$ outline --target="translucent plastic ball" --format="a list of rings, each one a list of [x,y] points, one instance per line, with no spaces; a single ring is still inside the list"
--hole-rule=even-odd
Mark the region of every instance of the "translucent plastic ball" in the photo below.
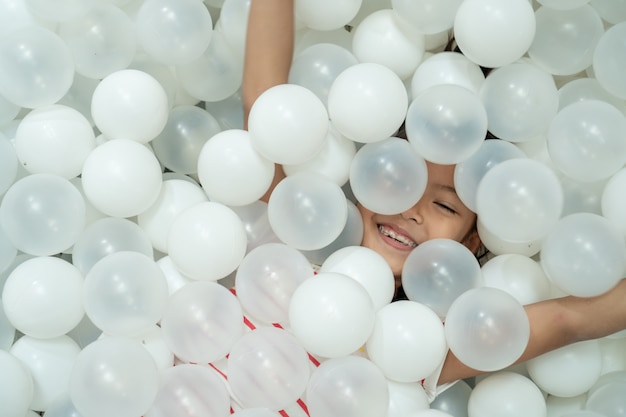
[[[609,0],[593,0],[593,6],[598,12],[604,20],[610,23],[614,24],[618,24],[622,22],[626,19],[626,5],[621,2],[616,2]]]
[[[561,179],[564,195],[564,199],[563,216],[579,212],[585,212],[601,214],[601,196],[604,188],[607,183],[607,179],[591,182],[580,182],[562,174]]]
[[[501,139],[513,142],[524,142],[532,139],[545,132],[558,110],[558,92],[552,75],[533,64],[525,61],[519,61],[499,68],[489,73],[481,87],[479,94],[487,112],[489,131]]]
[[[550,298],[551,292],[551,284],[544,272],[540,264],[532,258],[520,254],[510,253],[495,256],[485,263],[481,268],[483,280],[483,284],[488,287],[497,288],[507,292],[514,297],[522,305],[530,304]]]
[[[34,257],[18,265],[11,273],[4,284],[2,295],[2,304],[7,318],[16,329],[27,335],[38,338],[54,338],[65,334],[74,328],[83,318],[84,312],[82,295],[83,287],[83,276],[78,269],[68,262],[56,257]]]
[[[262,407],[254,407],[250,408],[245,408],[237,411],[230,417],[280,417],[280,414],[278,412]]]
[[[471,0],[462,2],[457,11],[454,21],[454,28],[455,38],[463,54],[480,66],[493,68],[510,64],[523,56],[531,45],[535,34],[536,22],[532,5],[526,0],[516,0],[504,2],[496,0]]]
[[[244,328],[242,308],[234,294],[218,283],[203,281],[195,281],[184,286],[170,296],[168,303],[161,322],[164,340],[172,352],[183,361],[198,363],[210,363],[225,357],[237,340],[242,336]]]
[[[34,394],[29,408],[40,411],[45,410],[60,397],[67,395],[71,373],[77,357],[80,352],[80,348],[76,342],[66,335],[62,335],[54,338],[41,339],[28,336],[22,336],[14,343],[10,350],[11,354],[21,360],[27,367],[32,377],[34,385]]]
[[[356,205],[347,199],[348,209],[348,217],[344,229],[336,239],[328,245],[320,249],[309,251],[301,251],[313,265],[322,265],[330,255],[339,250],[346,247],[360,245],[363,239],[364,230],[362,217],[359,210]]]
[[[530,377],[540,389],[551,395],[563,397],[572,397],[583,394],[589,390],[596,383],[602,372],[602,355],[599,340],[589,340],[576,343],[545,353],[526,362],[526,368]]]
[[[341,72],[349,67],[358,63],[357,59],[351,51],[339,45],[331,43],[317,43],[305,48],[296,55],[290,68],[289,77],[289,83],[300,85],[307,88],[316,94],[324,104],[326,104],[330,88],[335,79]]]
[[[274,178],[275,165],[256,151],[252,142],[251,134],[244,130],[232,129],[220,132],[210,138],[203,146],[198,157],[197,165],[198,176],[203,189],[212,200],[230,206],[241,206],[250,204],[259,199],[267,192]]]
[[[356,199],[364,206],[374,212],[384,214],[395,214],[403,212],[416,204],[422,196],[426,187],[428,174],[425,160],[408,141],[395,137],[391,137],[384,140],[366,144],[359,149],[353,159],[350,169],[350,185]]]
[[[370,335],[374,325],[375,313],[371,297],[365,288],[355,280],[340,273],[327,272],[318,274],[301,283],[296,289],[291,298],[288,315],[293,333],[305,349],[312,354],[328,358],[334,358],[351,354],[363,346]]]
[[[310,160],[301,164],[293,165],[283,165],[283,169],[286,175],[292,175],[297,172],[302,171],[316,172],[332,180],[340,186],[345,185],[349,179],[350,166],[356,153],[356,144],[338,132],[331,124],[328,131],[326,140],[320,152]]]
[[[428,397],[424,389],[419,382],[415,382],[405,383],[394,381],[388,379],[389,399],[389,405],[387,413],[387,417],[399,417],[406,416],[409,412],[427,410],[429,406],[429,402]]]
[[[210,368],[205,366],[188,364],[181,364],[164,370],[161,375],[161,383],[155,401],[144,415],[148,417],[164,417],[178,415],[185,415],[190,410],[201,415],[227,416],[230,411],[230,398],[227,390],[219,375]]]
[[[476,210],[476,195],[479,184],[486,172],[501,162],[509,159],[526,157],[524,152],[512,143],[500,140],[486,140],[481,143],[479,148],[470,156],[456,165],[454,173],[454,183],[457,194],[465,206],[475,212]]]
[[[163,253],[167,253],[167,242],[168,236],[171,226],[179,214],[186,209],[196,204],[209,201],[203,189],[192,182],[181,179],[170,179],[163,182],[160,193],[156,201],[148,209],[137,216],[137,224],[147,235],[153,247]]]
[[[158,391],[159,379],[157,367],[149,352],[138,342],[131,339],[116,337],[108,337],[96,341],[85,347],[77,357],[71,374],[69,392],[71,400],[80,414],[96,417],[102,417],[114,415],[121,417],[132,417],[146,413],[155,399]]]
[[[0,226],[0,271],[6,272],[8,273],[9,268],[15,259],[17,255],[17,250],[4,231]]]
[[[149,236],[135,223],[125,218],[104,217],[93,222],[86,227],[79,237],[74,245],[72,252],[72,262],[84,275],[100,260],[106,256],[116,252],[127,251],[132,251],[141,253],[151,258],[153,257],[153,250]]]
[[[605,89],[614,95],[622,99],[626,99],[626,83],[621,75],[620,69],[626,65],[626,51],[623,45],[623,40],[626,35],[626,22],[619,22],[605,31],[594,49],[593,62],[593,69],[595,77]]]
[[[596,78],[585,77],[581,78],[578,78],[568,82],[559,88],[559,111],[570,104],[587,99],[594,99],[604,101],[616,107],[616,108],[624,110],[626,107],[624,101],[613,95],[608,91],[603,88]]]
[[[219,18],[215,25],[218,30],[214,31],[223,33],[228,43],[240,57],[244,57],[246,30],[246,26],[249,14],[250,2],[245,1],[207,0],[205,4],[216,6],[220,8]]]
[[[555,173],[548,167],[542,163],[532,159],[524,158],[516,158],[502,162],[487,172],[484,176],[478,187],[476,199],[477,214],[481,222],[486,229],[502,240],[512,242],[528,242],[542,239],[557,222],[561,215],[563,204],[563,193],[561,185]]]
[[[93,93],[100,81],[100,80],[87,78],[79,74],[75,74],[74,80],[70,89],[65,96],[58,101],[57,104],[61,104],[73,108],[78,111],[89,120],[92,126],[94,125],[92,116],[91,115],[91,101]]]
[[[334,241],[344,229],[347,219],[347,200],[341,188],[335,183],[319,174],[300,172],[285,178],[275,188],[268,202],[268,218],[271,226],[276,235],[285,243],[297,249],[310,250],[320,249]]]
[[[245,256],[237,269],[235,283],[238,299],[246,312],[254,318],[266,323],[287,323],[289,304],[294,291],[301,283],[314,275],[313,269],[306,257],[296,249],[280,243],[267,243],[253,249]]]
[[[8,416],[23,416],[30,408],[34,393],[34,386],[32,377],[27,367],[23,364],[21,360],[8,352],[8,350],[0,349],[0,367],[4,370],[0,376],[0,401],[2,414]]]
[[[558,10],[569,10],[578,8],[589,3],[590,0],[573,0],[575,1],[567,0],[538,0],[538,3],[547,8]]]
[[[321,149],[325,140],[328,129],[328,116],[325,106],[315,94],[306,88],[296,85],[284,84],[270,88],[258,97],[251,108],[248,120],[248,126],[254,148],[262,155],[271,161],[282,164],[296,164],[305,162],[315,156]]]
[[[185,0],[172,3],[162,0],[147,0],[141,4],[136,17],[137,34],[140,46],[156,61],[169,65],[177,65],[186,64],[198,58],[208,46],[211,40],[213,32],[213,23],[211,15],[203,3],[192,0]]]
[[[306,0],[295,3],[295,13],[298,18],[303,24],[312,29],[320,31],[326,31],[343,28],[347,24],[354,18],[361,7],[363,0],[350,0],[342,2],[336,2],[332,0],[325,0],[319,1]]]
[[[96,263],[85,276],[83,291],[85,311],[94,324],[108,334],[127,337],[136,337],[147,333],[161,319],[168,296],[167,284],[163,273],[154,260],[141,253],[128,251],[121,251],[106,256]]]
[[[213,202],[200,202],[182,211],[176,218],[172,224],[168,235],[167,252],[178,269],[185,275],[193,279],[213,281],[226,277],[238,267],[246,252],[247,238],[242,222],[233,210],[219,203]]]
[[[3,195],[10,187],[16,179],[18,172],[18,160],[14,145],[0,133],[0,195]]]
[[[134,23],[128,14],[113,4],[96,4],[80,18],[61,23],[58,30],[59,35],[65,42],[71,51],[74,58],[76,72],[86,77],[94,79],[101,79],[113,72],[127,68],[132,61],[137,51],[137,42]]]
[[[390,9],[383,9],[370,14],[356,27],[353,37],[352,51],[359,62],[372,62],[380,64],[390,69],[403,80],[411,77],[422,60],[425,50],[425,39],[421,33],[403,30],[398,21],[395,13]]]
[[[409,300],[421,303],[431,308],[440,318],[444,318],[452,302],[463,293],[480,285],[481,279],[480,265],[472,252],[465,246],[458,242],[448,239],[432,239],[421,244],[410,253],[405,262],[402,272],[402,285]]]
[[[422,92],[435,85],[446,84],[455,84],[466,88],[474,93],[478,93],[480,87],[485,80],[485,76],[479,66],[460,53],[449,51],[444,51],[432,55],[421,62],[415,71],[411,79],[411,95],[414,99]]]
[[[243,109],[241,93],[239,90],[229,97],[223,100],[216,102],[204,102],[205,109],[211,113],[218,121],[218,122],[223,129],[243,129],[244,125]]]
[[[68,91],[71,87],[74,75],[74,63],[70,49],[57,34],[50,30],[38,25],[32,25],[10,32],[0,40],[0,61],[4,63],[0,69],[0,94],[9,101],[21,107],[34,108],[53,104],[60,100]]]
[[[15,182],[5,194],[0,205],[0,223],[6,235],[15,247],[22,252],[37,256],[48,256],[59,253],[71,247],[75,242],[84,228],[85,222],[85,202],[79,190],[68,180],[52,174],[31,174]]]
[[[435,163],[448,165],[460,162],[468,158],[480,147],[487,133],[487,112],[478,95],[459,85],[442,84],[433,86],[419,94],[410,104],[406,118],[406,131],[409,142],[423,158]]]
[[[4,124],[9,122],[16,118],[20,111],[21,107],[9,101],[1,95],[0,98],[0,123]]]
[[[510,254],[518,254],[530,257],[536,255],[541,249],[542,238],[525,241],[513,241],[502,239],[487,229],[479,218],[477,221],[477,229],[481,242],[489,252],[495,255]]]
[[[274,410],[282,410],[295,403],[305,392],[310,374],[310,364],[308,354],[293,335],[285,330],[273,327],[265,327],[256,329],[243,335],[233,346],[228,357],[228,381],[235,396],[241,400],[244,407],[264,407]]]
[[[319,272],[334,272],[344,274],[354,279],[362,285],[367,290],[371,297],[376,311],[383,307],[391,302],[395,291],[395,282],[392,271],[386,261],[381,255],[369,248],[360,246],[349,246],[339,249],[330,255],[321,266]]]
[[[426,409],[424,410],[420,410],[412,412],[406,415],[406,417],[454,417],[453,415],[443,411],[436,409]]]
[[[444,359],[447,352],[445,335],[442,321],[433,310],[423,304],[411,301],[399,301],[387,305],[378,311],[373,331],[366,344],[368,356],[383,372],[388,379],[400,382],[417,382],[433,373],[440,365]]]
[[[401,79],[390,69],[380,64],[372,63],[359,63],[348,68],[339,75],[331,86],[328,97],[328,113],[332,122],[339,131],[348,138],[357,142],[369,143],[385,139],[394,134],[404,121],[408,105],[408,93]]]
[[[520,357],[525,350],[530,336],[530,326],[528,318],[523,307],[516,298],[504,290],[488,287],[480,287],[469,290],[462,294],[451,304],[446,317],[445,331],[446,339],[451,350],[460,361],[471,368],[490,372],[502,369],[511,365]]]
[[[620,281],[626,269],[626,246],[622,235],[609,220],[599,215],[590,213],[574,213],[561,219],[544,239],[541,251],[541,264],[550,281],[566,293],[582,297],[590,297],[602,294],[610,290]]]
[[[188,64],[180,65],[176,67],[177,76],[183,90],[194,98],[208,102],[215,102],[227,99],[238,91],[242,84],[243,66],[243,60],[229,43],[222,31],[214,30],[210,43],[200,57]]]
[[[606,184],[601,195],[601,213],[606,218],[626,237],[626,218],[624,214],[626,211],[626,200],[622,191],[626,188],[626,169],[623,168],[612,176]]]
[[[626,144],[623,139],[623,133],[626,128],[626,116],[619,110],[607,102],[596,100],[586,100],[573,103],[559,111],[550,123],[547,135],[548,151],[555,166],[567,176],[582,182],[591,182],[605,179],[614,174],[626,163]]]
[[[43,106],[29,112],[22,120],[17,128],[15,140],[15,151],[23,167],[30,173],[44,173],[55,174],[71,180],[82,172],[84,161],[96,146],[95,135],[91,124],[88,119],[77,110],[68,106],[55,104],[50,106]]]
[[[594,50],[600,38],[604,33],[604,28],[601,17],[591,5],[583,5],[579,7],[567,10],[560,10],[548,7],[540,7],[535,11],[536,23],[536,30],[535,37],[528,51],[529,57],[542,68],[554,75],[571,75],[583,71],[592,64]]]
[[[91,113],[96,126],[107,139],[119,139],[132,140],[142,143],[146,143],[152,140],[162,131],[166,124],[169,111],[169,105],[167,95],[162,85],[154,77],[143,71],[132,69],[124,69],[109,74],[98,84],[93,93],[91,105]]]
[[[36,16],[46,21],[61,22],[78,19],[84,16],[89,9],[91,3],[78,0],[62,0],[57,2],[53,5],[44,0],[27,0],[25,2],[29,11],[30,11]]]
[[[247,249],[247,253],[253,249],[266,243],[281,243],[273,231],[269,222],[267,211],[268,204],[260,200],[245,206],[241,206],[231,207],[238,216],[242,222],[245,230],[248,242]]]
[[[518,373],[507,371],[502,371],[488,376],[477,384],[470,395],[468,403],[468,415],[473,417],[477,416],[494,417],[506,415],[510,417],[543,416],[547,415],[545,400],[542,392],[529,378]]]
[[[87,198],[94,207],[103,213],[113,217],[132,217],[148,209],[157,199],[162,186],[162,173],[158,160],[149,148],[135,141],[127,139],[115,139],[104,143],[96,147],[86,159],[83,167],[82,180],[84,191]]]
[[[586,410],[594,411],[606,415],[619,415],[626,405],[622,394],[626,388],[626,381],[622,380],[615,380],[604,385],[595,390],[593,396],[589,396],[585,405]]]
[[[473,389],[466,381],[462,380],[457,382],[437,396],[430,404],[431,409],[434,409],[449,413],[450,415],[455,416],[467,417],[467,406],[469,401],[469,397]]]
[[[454,22],[454,16],[463,0],[446,0],[442,1],[422,0],[392,0],[391,3],[395,16],[405,24],[424,34],[436,34],[451,29]]]
[[[207,111],[197,106],[187,105],[180,105],[171,109],[164,129],[150,143],[160,162],[171,171],[183,174],[190,174],[197,173],[198,167],[198,158],[203,145],[213,136],[222,130],[219,123],[215,117]]]
[[[307,405],[311,415],[334,417],[372,417],[385,415],[389,401],[389,394],[386,380],[379,368],[366,358],[355,356],[347,356],[326,360],[312,372],[310,380],[306,390]]]
[[[2,308],[0,311],[0,348],[3,350],[8,350],[15,341],[16,334],[16,330],[14,326],[10,322],[6,316],[3,309],[3,304],[0,299],[0,308]]]

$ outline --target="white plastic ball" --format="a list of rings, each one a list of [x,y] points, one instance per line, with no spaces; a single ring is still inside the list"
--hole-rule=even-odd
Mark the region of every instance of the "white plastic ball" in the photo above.
[[[321,149],[325,140],[328,129],[328,114],[324,105],[314,93],[302,86],[287,84],[272,87],[261,94],[253,104],[249,114],[248,127],[254,149],[271,161],[281,164],[296,164],[305,162],[315,156]]]
[[[479,65],[492,68],[499,67],[514,62],[525,54],[530,46],[534,37],[536,24],[534,12],[531,4],[526,0],[517,0],[502,2],[498,0],[465,0],[459,7],[455,16],[453,27],[456,41],[463,54]]]
[[[43,106],[29,112],[22,120],[17,128],[15,140],[15,151],[23,167],[30,173],[46,173],[59,175],[69,180],[81,174],[84,162],[90,153],[96,146],[94,131],[88,119],[75,109],[64,105],[55,104],[50,106]]]
[[[95,148],[86,159],[83,167],[82,180],[84,191],[88,199],[94,207],[103,213],[113,217],[132,217],[148,209],[157,199],[162,186],[162,177],[161,168],[158,161],[152,152],[145,146],[135,141],[127,139],[115,139],[104,143]]]
[[[119,139],[132,140],[142,143],[147,143],[156,137],[163,129],[166,124],[169,111],[169,105],[167,95],[162,85],[152,76],[145,72],[134,69],[122,69],[106,76],[93,91],[91,110],[94,122],[100,131],[109,139]]]
[[[198,157],[198,176],[203,189],[212,200],[231,206],[241,206],[250,204],[259,199],[267,192],[273,180],[275,168],[274,163],[261,155],[255,150],[250,133],[244,130],[232,129],[218,133],[209,139],[203,146]]]
[[[388,379],[399,382],[417,382],[433,373],[440,365],[444,359],[447,352],[445,335],[442,321],[434,311],[423,304],[411,301],[399,301],[387,305],[378,311],[372,333],[368,339],[366,345],[368,356],[383,372]]]
[[[289,320],[293,333],[307,351],[313,354],[328,358],[335,358],[353,353],[363,346],[370,335],[374,325],[375,314],[373,304],[369,294],[363,286],[353,279],[340,273],[327,272],[318,274],[301,283],[296,289],[292,296],[289,308]]]
[[[359,63],[348,68],[339,75],[331,86],[328,97],[328,114],[335,127],[348,138],[357,142],[368,143],[383,140],[394,134],[401,125],[404,120],[408,106],[408,93],[401,79],[390,69],[380,64],[372,63]]]
[[[30,336],[43,339],[57,337],[65,334],[74,328],[81,320],[84,314],[83,299],[82,295],[84,278],[78,269],[68,262],[56,257],[35,257],[20,264],[12,271],[4,285],[2,293],[2,302],[6,316],[14,327],[21,332]]]

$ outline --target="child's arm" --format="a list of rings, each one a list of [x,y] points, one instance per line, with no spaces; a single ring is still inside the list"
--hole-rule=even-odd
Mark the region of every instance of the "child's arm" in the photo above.
[[[249,112],[256,99],[266,90],[276,85],[287,83],[290,68],[293,56],[294,40],[294,5],[293,0],[251,0],[247,28],[242,91],[242,100],[244,119],[244,128],[247,129]],[[285,175],[281,166],[276,165],[274,180],[268,191],[262,200],[267,201],[275,186]]]
[[[623,279],[614,289],[600,296],[587,298],[582,298],[570,296],[548,300],[528,305],[525,308],[530,322],[531,332],[527,348],[517,363],[523,362],[547,352],[575,342],[603,337],[622,330],[626,328],[626,279]],[[468,367],[459,361],[450,351],[444,364],[439,380],[440,384],[481,374],[481,372]]]

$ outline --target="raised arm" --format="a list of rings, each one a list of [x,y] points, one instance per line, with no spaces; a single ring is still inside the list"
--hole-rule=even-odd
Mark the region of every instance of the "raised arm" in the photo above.
[[[576,342],[604,337],[626,328],[626,279],[623,279],[614,289],[600,296],[587,298],[582,298],[570,296],[548,300],[525,306],[530,323],[531,329],[529,342],[525,351],[516,363],[520,363],[550,351]],[[449,351],[439,380],[440,384],[474,376],[482,373],[463,364]]]
[[[294,39],[294,0],[251,0],[247,28],[242,91],[242,95],[244,122],[244,128],[247,129],[249,112],[254,102],[264,91],[276,85],[287,83],[290,68],[293,57]],[[267,201],[274,187],[285,175],[281,166],[277,165],[274,180],[268,191],[262,200]]]

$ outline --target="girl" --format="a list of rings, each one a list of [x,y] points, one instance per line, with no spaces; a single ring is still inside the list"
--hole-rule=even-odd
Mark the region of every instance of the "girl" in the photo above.
[[[453,178],[454,166],[428,163],[428,182],[423,197],[410,209],[395,215],[382,215],[358,206],[363,219],[364,233],[362,245],[374,250],[386,259],[398,281],[404,262],[412,249],[423,242],[436,238],[448,238],[462,243],[475,253],[480,248],[480,240],[476,228],[476,215],[462,203],[455,191]],[[531,333],[528,345],[518,362],[522,362],[541,354],[575,342],[602,337],[626,328],[626,280],[622,280],[613,290],[598,297],[580,298],[569,296],[536,303],[525,307],[531,326]],[[293,0],[251,0],[246,42],[243,89],[244,127],[251,107],[258,96],[270,87],[287,82],[294,46],[294,9]],[[439,375],[433,378],[436,386],[477,375],[481,372],[470,368],[458,360],[452,353],[448,353]],[[285,175],[281,167],[277,166],[274,182],[263,199],[268,199],[274,187]]]

